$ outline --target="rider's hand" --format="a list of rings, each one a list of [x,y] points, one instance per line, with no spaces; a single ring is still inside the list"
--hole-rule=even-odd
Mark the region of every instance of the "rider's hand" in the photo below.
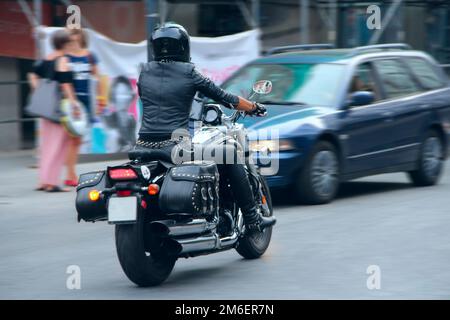
[[[254,108],[249,114],[252,116],[263,117],[267,115],[267,111],[266,107],[262,104],[258,103],[254,103]]]

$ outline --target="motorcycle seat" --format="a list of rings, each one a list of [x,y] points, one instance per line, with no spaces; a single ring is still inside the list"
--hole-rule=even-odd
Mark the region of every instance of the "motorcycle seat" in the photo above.
[[[128,156],[131,161],[145,162],[158,161],[168,168],[176,165],[172,160],[171,156],[171,152],[166,149],[160,149],[156,148],[154,149],[149,148],[135,147],[133,150],[129,151]],[[189,155],[189,161],[192,160],[192,155]],[[180,151],[181,153],[184,151]]]
[[[130,160],[137,160],[141,162],[158,161],[162,161],[172,163],[171,154],[166,151],[164,152],[163,150],[159,149],[146,149],[142,148],[142,149],[138,148],[140,149],[134,149],[130,151],[129,150],[128,156]]]

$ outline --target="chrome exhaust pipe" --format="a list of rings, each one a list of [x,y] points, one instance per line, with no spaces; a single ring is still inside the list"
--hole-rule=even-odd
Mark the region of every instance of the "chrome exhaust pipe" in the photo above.
[[[243,227],[243,219],[242,214],[239,214],[237,223],[238,225],[238,230],[234,231],[230,236],[219,238],[219,235],[214,231],[208,234],[191,238],[177,239],[171,237],[193,234],[198,234],[213,230],[216,227],[216,223],[207,221],[203,219],[196,219],[184,224],[178,224],[173,220],[154,221],[151,226],[155,232],[159,232],[166,235],[171,236],[163,241],[163,247],[170,255],[181,256],[187,254],[198,252],[204,252],[228,249],[234,246],[238,240]]]
[[[238,240],[239,236],[238,232],[233,232],[233,234],[227,237],[221,238],[219,240],[219,248],[217,249],[224,249],[229,248],[235,245]]]
[[[189,239],[185,239],[180,241],[179,242],[182,248],[180,254],[184,254],[193,252],[202,251],[208,251],[216,249],[218,246],[218,237],[214,232],[213,234],[205,236],[201,236],[196,238]]]
[[[167,239],[163,244],[163,248],[171,255],[178,255],[178,256],[190,253],[202,251],[210,251],[219,248],[219,239],[216,233],[212,233],[212,234],[201,236],[195,238],[181,239]]]
[[[216,227],[216,223],[206,221],[205,219],[194,219],[190,221],[185,223],[178,223],[174,220],[167,220],[155,221],[150,224],[151,231],[158,234],[170,237],[174,237],[187,235],[200,234],[213,229]]]
[[[193,238],[183,239],[176,239],[170,238],[164,241],[163,246],[167,252],[171,255],[175,255],[180,256],[186,254],[198,252],[204,252],[216,250],[221,250],[230,248],[234,246],[238,240],[239,236],[238,232],[234,232],[233,234],[227,237],[221,238],[215,233],[210,234]]]

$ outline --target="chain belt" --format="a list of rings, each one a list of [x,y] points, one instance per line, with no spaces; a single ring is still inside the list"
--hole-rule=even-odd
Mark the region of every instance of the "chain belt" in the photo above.
[[[157,148],[161,148],[177,144],[183,140],[184,139],[180,138],[178,139],[171,139],[167,140],[159,141],[152,142],[152,141],[137,140],[136,145],[142,147],[154,149]]]

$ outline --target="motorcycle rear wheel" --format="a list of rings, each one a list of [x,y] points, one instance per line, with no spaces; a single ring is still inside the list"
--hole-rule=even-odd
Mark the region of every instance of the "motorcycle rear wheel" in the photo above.
[[[140,287],[157,286],[166,280],[170,274],[176,262],[176,257],[172,257],[165,255],[157,255],[153,254],[146,249],[145,242],[145,232],[149,232],[145,228],[144,220],[142,215],[138,213],[138,221],[134,224],[130,224],[116,225],[115,230],[116,249],[119,261],[124,272],[130,280]]]
[[[269,227],[260,232],[255,231],[250,233],[246,233],[239,241],[236,250],[240,255],[246,259],[256,259],[263,255],[267,249],[270,243],[272,232],[272,227]],[[266,181],[265,181],[264,177],[260,176],[260,182],[262,186],[263,193],[266,199],[269,210],[268,214],[265,216],[272,216],[273,212],[272,201],[270,191]]]

